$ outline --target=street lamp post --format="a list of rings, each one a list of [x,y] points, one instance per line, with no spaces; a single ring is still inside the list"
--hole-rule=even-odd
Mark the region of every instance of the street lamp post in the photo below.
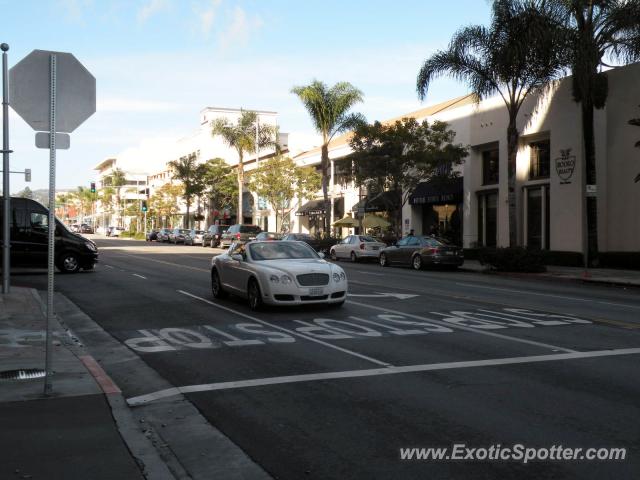
[[[3,260],[2,291],[4,294],[8,294],[10,290],[10,232],[9,228],[10,208],[10,186],[9,182],[10,174],[9,155],[11,151],[9,148],[9,127],[8,106],[9,104],[8,91],[7,51],[9,50],[9,44],[3,43],[0,46],[2,53],[2,79],[3,99],[2,104],[3,126],[3,147],[2,151],[3,161],[3,195],[4,199],[3,206],[4,211],[3,218],[3,241],[2,256]]]

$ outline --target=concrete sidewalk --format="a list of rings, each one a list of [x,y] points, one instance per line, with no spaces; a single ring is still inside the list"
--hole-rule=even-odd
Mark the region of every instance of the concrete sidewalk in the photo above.
[[[42,292],[27,288],[13,287],[10,294],[0,294],[0,450],[3,460],[0,464],[0,478],[85,480],[140,479],[181,479],[270,480],[270,476],[229,439],[208,422],[184,396],[179,395],[169,400],[131,408],[117,385],[127,385],[135,394],[161,390],[172,387],[140,358],[106,332],[60,292],[55,294],[55,318],[53,326],[53,393],[44,397],[44,378],[7,379],[10,372],[23,371],[34,373],[45,370],[45,319]]]
[[[466,260],[460,270],[490,273],[500,275],[527,278],[555,279],[589,283],[614,285],[640,287],[640,271],[632,270],[597,268],[591,268],[586,271],[582,267],[547,266],[547,272],[541,273],[522,273],[500,272],[491,271],[488,265],[481,265],[479,261],[475,260]]]
[[[5,378],[12,371],[43,371],[45,359],[45,318],[38,293],[31,289],[13,287],[10,294],[0,294],[0,371],[2,375],[0,382],[0,448],[3,460],[0,464],[0,478],[33,479],[143,479],[144,466],[137,463],[120,434],[114,419],[108,396],[121,394],[110,387],[103,377],[99,382],[87,367],[92,365],[90,356],[79,356],[72,348],[82,346],[79,341],[62,328],[56,320],[53,326],[53,390],[50,396],[44,396],[44,378],[18,379]]]

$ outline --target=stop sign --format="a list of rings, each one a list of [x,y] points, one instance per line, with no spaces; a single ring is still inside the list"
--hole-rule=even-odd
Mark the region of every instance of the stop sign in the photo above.
[[[35,131],[50,131],[50,56],[56,54],[56,132],[69,132],[73,131],[96,111],[96,80],[86,68],[70,53],[39,50],[34,50],[11,69],[9,75],[10,105]]]

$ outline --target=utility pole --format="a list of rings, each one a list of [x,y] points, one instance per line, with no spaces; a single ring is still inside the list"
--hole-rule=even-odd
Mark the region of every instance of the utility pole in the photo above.
[[[9,221],[11,209],[10,208],[10,174],[9,155],[11,151],[9,148],[9,123],[8,108],[9,104],[8,91],[8,80],[7,53],[9,49],[9,44],[3,43],[0,46],[2,53],[2,81],[3,99],[2,104],[3,126],[3,147],[2,151],[3,163],[3,195],[4,199],[3,206],[3,240],[2,257],[3,261],[2,288],[2,292],[7,295],[10,291],[10,234]]]

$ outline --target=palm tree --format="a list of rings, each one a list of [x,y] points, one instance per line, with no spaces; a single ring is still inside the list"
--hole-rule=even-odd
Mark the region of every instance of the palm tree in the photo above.
[[[417,79],[417,90],[420,98],[424,99],[431,82],[441,75],[448,74],[468,84],[478,102],[491,95],[498,94],[502,98],[508,113],[507,139],[508,165],[509,232],[509,244],[514,247],[517,243],[517,219],[515,179],[517,148],[520,134],[517,127],[517,117],[524,102],[529,95],[543,91],[550,83],[562,73],[566,60],[561,56],[564,33],[558,22],[554,22],[554,11],[546,5],[546,1],[535,2],[528,0],[496,0],[493,5],[491,25],[487,28],[483,26],[471,26],[463,28],[454,35],[447,50],[437,52],[424,62]]]
[[[365,121],[364,117],[357,113],[348,113],[354,105],[363,101],[363,93],[348,82],[340,82],[331,87],[320,81],[314,79],[309,85],[293,87],[291,92],[298,96],[308,111],[315,128],[322,137],[321,156],[322,187],[325,213],[324,218],[324,234],[327,235],[329,231],[330,215],[330,203],[328,193],[329,175],[329,161],[328,146],[335,135],[354,128]]]
[[[205,166],[197,164],[197,156],[195,153],[179,158],[181,159],[169,162],[168,165],[173,172],[173,177],[182,182],[184,190],[183,196],[186,204],[186,215],[183,222],[184,228],[190,228],[190,206],[194,196],[199,196],[203,192],[205,185],[203,181],[206,171]]]
[[[264,124],[258,127],[258,113],[254,111],[241,111],[240,117],[235,124],[231,124],[225,119],[218,119],[213,122],[212,127],[212,135],[221,135],[226,144],[230,147],[235,149],[238,155],[237,177],[238,183],[238,196],[237,223],[243,223],[242,219],[244,172],[244,153],[255,153],[264,148],[277,147],[276,129],[273,126]],[[258,132],[258,139],[256,148],[256,132]]]
[[[589,185],[597,185],[594,128],[594,109],[603,109],[606,103],[608,92],[607,74],[601,71],[603,66],[610,66],[605,63],[604,58],[627,63],[640,59],[640,2],[624,0],[553,0],[553,7],[564,17],[570,40],[568,48],[572,73],[573,97],[581,106],[584,157],[586,172],[585,182]],[[587,230],[587,248],[585,265],[598,265],[597,196],[586,198]]]
[[[121,192],[121,187],[126,185],[126,175],[122,170],[118,168],[114,168],[109,176],[105,178],[105,185],[113,188],[115,192],[115,203],[118,211],[120,212],[119,217],[119,226],[123,226],[122,221],[123,221],[122,214],[123,207],[122,203]]]

